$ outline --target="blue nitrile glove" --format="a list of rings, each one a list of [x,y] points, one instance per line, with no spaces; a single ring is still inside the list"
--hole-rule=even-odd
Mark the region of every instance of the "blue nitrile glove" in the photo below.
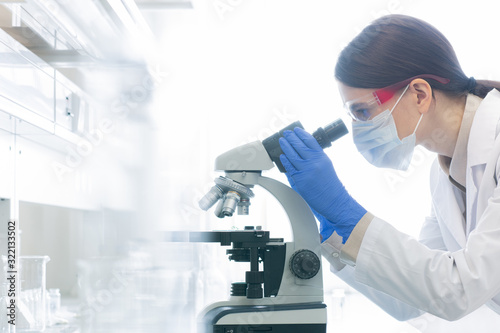
[[[301,195],[311,208],[317,217],[321,216],[325,218],[320,220],[320,230],[323,240],[329,238],[334,230],[340,235],[345,243],[359,220],[366,214],[366,210],[349,195],[337,176],[332,163],[314,137],[301,128],[295,128],[294,131],[284,131],[284,138],[280,138],[279,142],[284,154],[279,157],[285,168],[287,176],[292,187]]]
[[[312,212],[316,217],[320,223],[320,230],[321,242],[325,241],[326,240],[332,235],[335,230],[334,224],[323,216],[310,207]],[[286,175],[291,187],[298,193],[299,193],[292,178],[289,174],[289,171],[284,174]]]

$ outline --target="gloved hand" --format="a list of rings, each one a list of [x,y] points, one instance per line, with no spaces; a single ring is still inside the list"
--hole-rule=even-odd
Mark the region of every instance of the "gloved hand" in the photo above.
[[[320,230],[321,242],[322,242],[329,238],[333,233],[335,231],[334,224],[310,207],[312,212],[316,217],[320,223]],[[298,193],[299,193],[292,178],[289,173],[289,172],[284,173],[287,177],[291,187]],[[281,157],[279,158],[283,161]]]
[[[284,138],[280,138],[279,142],[284,153],[279,157],[286,170],[286,174],[291,186],[303,197],[317,217],[320,216],[320,231],[323,241],[330,237],[334,230],[340,235],[345,243],[359,220],[366,214],[366,210],[353,199],[347,192],[337,176],[332,163],[314,137],[301,128],[295,128],[294,131],[284,131]]]

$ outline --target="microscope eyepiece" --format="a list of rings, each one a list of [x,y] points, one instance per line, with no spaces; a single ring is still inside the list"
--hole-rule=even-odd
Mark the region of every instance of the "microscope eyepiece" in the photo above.
[[[331,146],[331,143],[341,137],[348,133],[347,127],[341,119],[337,119],[337,120],[329,124],[323,128],[318,128],[312,135],[323,149]],[[269,137],[262,141],[262,143],[271,159],[276,165],[280,171],[284,173],[286,171],[280,160],[280,156],[283,152],[279,143],[279,138],[282,137],[285,130],[292,130],[297,127],[304,128],[300,122],[296,121]]]
[[[344,123],[341,119],[339,119],[329,124],[323,128],[318,128],[312,135],[318,142],[323,149],[331,146],[331,143],[341,137],[348,133],[348,131]]]

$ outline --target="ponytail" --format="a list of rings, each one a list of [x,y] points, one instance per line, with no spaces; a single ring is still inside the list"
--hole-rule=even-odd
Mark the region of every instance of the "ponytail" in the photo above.
[[[500,91],[500,81],[486,80],[477,80],[475,86],[469,90],[470,92],[471,93],[482,98],[484,98],[488,93],[494,89]]]

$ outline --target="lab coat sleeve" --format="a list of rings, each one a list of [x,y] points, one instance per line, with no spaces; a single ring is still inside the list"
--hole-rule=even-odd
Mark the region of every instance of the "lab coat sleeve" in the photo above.
[[[353,267],[346,265],[340,261],[340,253],[343,245],[341,237],[334,233],[329,239],[322,244],[322,255],[328,260],[331,265],[331,271],[335,274],[350,286],[360,292],[386,312],[398,320],[405,321],[419,316],[423,314],[423,312],[400,301],[391,296],[356,281]]]
[[[456,320],[470,313],[481,306],[500,292],[500,269],[498,263],[498,255],[500,251],[500,188],[497,187],[478,223],[476,228],[470,235],[465,248],[454,252],[432,249],[396,229],[381,219],[375,217],[367,230],[357,257],[356,265],[353,269],[355,281],[381,291],[414,307],[448,320]]]
[[[383,310],[394,318],[400,321],[404,321],[421,316],[424,312],[401,301],[387,294],[377,290],[355,280],[355,269],[348,265],[340,271],[336,272],[332,266],[332,271],[340,278],[350,286],[358,291],[373,302]]]
[[[419,242],[431,249],[446,250],[446,246],[442,237],[442,235],[434,209],[432,205],[430,216],[426,217],[423,225],[420,232],[419,238]]]

